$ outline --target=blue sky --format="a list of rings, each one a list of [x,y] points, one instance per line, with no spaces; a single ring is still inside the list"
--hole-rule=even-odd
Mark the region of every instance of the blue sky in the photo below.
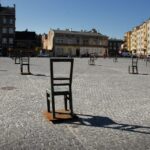
[[[131,30],[134,26],[138,25],[150,17],[150,0],[1,0],[2,6],[13,6],[13,4],[16,4],[16,30],[21,31],[27,29],[31,31],[34,31],[38,33],[47,33],[51,27],[55,29],[57,28],[64,29],[69,28],[73,30],[82,30],[80,29],[89,30],[95,28],[101,33],[110,37],[117,38],[123,38],[124,32]]]

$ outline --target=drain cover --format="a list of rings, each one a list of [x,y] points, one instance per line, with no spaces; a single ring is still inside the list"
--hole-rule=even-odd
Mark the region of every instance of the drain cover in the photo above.
[[[5,90],[13,90],[17,88],[10,86],[6,86],[8,87],[3,87],[0,89]]]

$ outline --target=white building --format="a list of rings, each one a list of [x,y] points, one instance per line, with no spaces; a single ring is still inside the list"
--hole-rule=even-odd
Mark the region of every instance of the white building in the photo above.
[[[98,56],[103,56],[108,50],[108,37],[103,35],[99,33],[94,29],[93,29],[90,31],[73,31],[68,29],[64,30],[56,29],[58,30],[50,30],[48,34],[47,39],[44,40],[44,38],[45,34],[42,39],[44,48],[46,48],[49,50],[53,51],[55,57],[56,56],[87,56],[91,53],[95,53]],[[47,43],[47,47],[46,45]]]
[[[150,20],[148,20],[147,25],[147,52],[149,56],[150,54]]]

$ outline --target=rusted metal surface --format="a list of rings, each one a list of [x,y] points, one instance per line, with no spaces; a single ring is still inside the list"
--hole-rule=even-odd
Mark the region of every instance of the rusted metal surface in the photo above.
[[[66,121],[65,120],[75,119],[73,118],[77,116],[76,115],[72,116],[70,113],[70,111],[62,110],[57,110],[57,112],[55,112],[55,118],[53,118],[53,114],[51,112],[47,112],[47,111],[43,113],[44,117],[49,121],[64,121],[62,120]]]

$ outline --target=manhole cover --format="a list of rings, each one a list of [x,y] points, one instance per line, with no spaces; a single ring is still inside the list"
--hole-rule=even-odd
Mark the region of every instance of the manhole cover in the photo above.
[[[8,87],[3,87],[0,89],[5,90],[12,90],[17,89],[15,87],[7,86]]]

